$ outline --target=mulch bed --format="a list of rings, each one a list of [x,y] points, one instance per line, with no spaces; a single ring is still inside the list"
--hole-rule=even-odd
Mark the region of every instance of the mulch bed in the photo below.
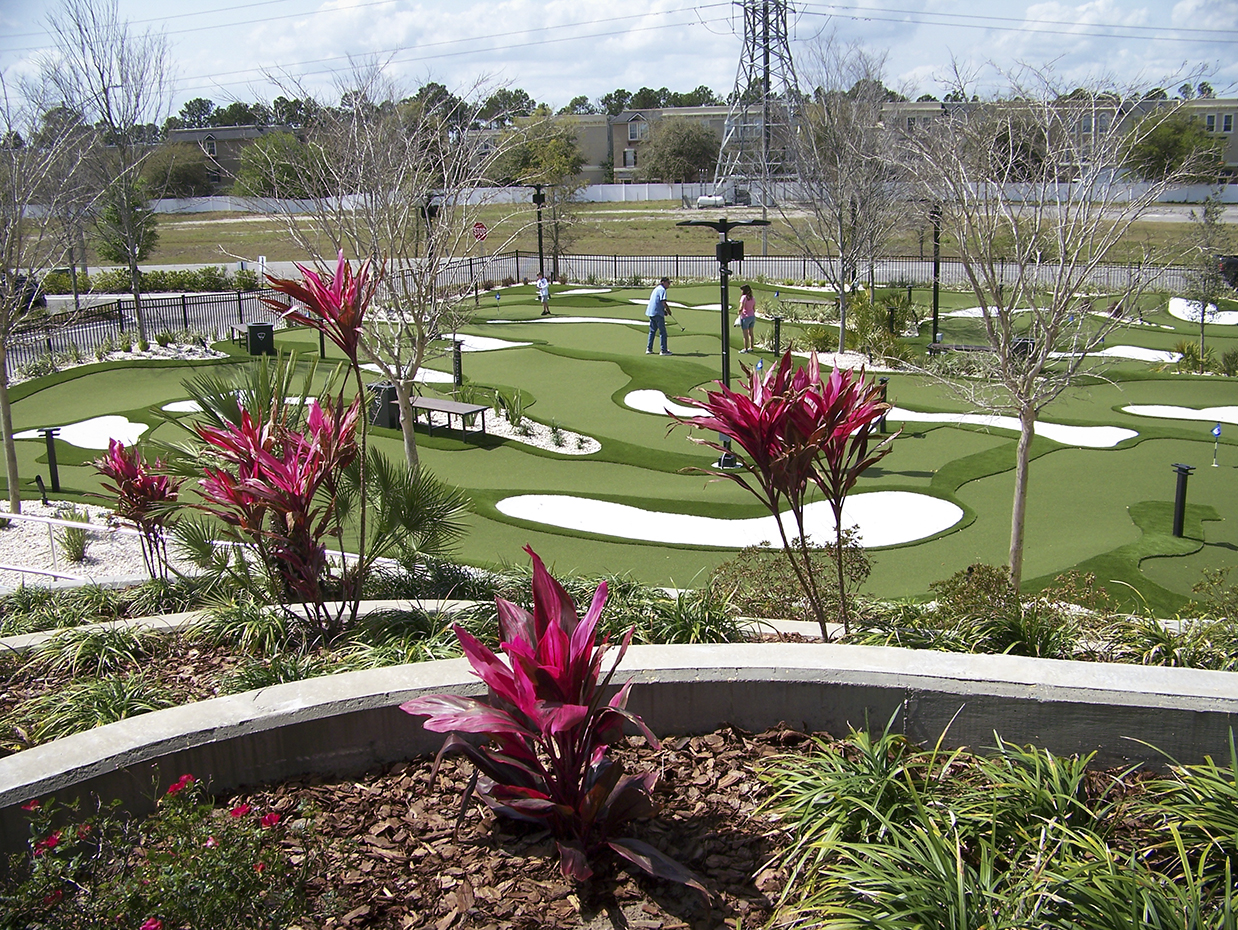
[[[782,726],[756,736],[729,727],[706,735],[667,739],[657,752],[637,738],[615,752],[631,770],[654,770],[660,775],[655,795],[663,807],[657,818],[632,825],[628,833],[649,842],[694,870],[712,894],[709,901],[692,889],[636,873],[615,856],[598,857],[594,879],[579,885],[561,877],[554,842],[546,830],[498,818],[477,803],[468,812],[457,834],[454,828],[471,767],[463,760],[445,759],[436,784],[430,784],[431,759],[401,763],[357,780],[308,779],[245,793],[229,799],[305,821],[315,839],[309,892],[311,916],[301,922],[304,930],[338,928],[485,928],[521,930],[550,927],[603,928],[628,927],[666,930],[762,927],[770,919],[785,878],[769,865],[785,841],[777,823],[757,810],[765,790],[756,773],[765,758],[808,747],[808,735]]]

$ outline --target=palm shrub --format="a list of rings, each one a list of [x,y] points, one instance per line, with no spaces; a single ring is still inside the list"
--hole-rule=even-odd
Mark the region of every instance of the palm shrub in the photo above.
[[[79,563],[84,562],[90,538],[88,530],[75,528],[62,528],[57,535],[62,553],[68,562]],[[60,519],[89,524],[90,520],[88,511],[79,511],[74,505],[56,512],[56,516]]]
[[[743,394],[721,384],[703,400],[681,397],[676,400],[704,410],[704,415],[676,421],[719,434],[741,446],[740,470],[697,470],[734,481],[758,498],[775,517],[785,553],[826,639],[829,635],[824,597],[813,573],[804,516],[811,486],[817,487],[829,502],[834,517],[839,623],[850,632],[845,587],[843,505],[861,474],[889,453],[894,435],[871,447],[875,426],[890,406],[881,400],[879,385],[851,372],[836,369],[823,382],[815,354],[807,367],[792,369],[792,357],[789,351],[766,375],[744,368],[748,383]],[[788,535],[781,508],[785,500],[793,516],[797,532]],[[717,441],[693,438],[697,442],[724,452],[728,451]]]
[[[607,597],[606,583],[599,584],[585,617],[580,618],[567,591],[552,578],[532,549],[526,549],[533,561],[533,612],[497,597],[503,660],[460,626],[454,628],[467,659],[489,688],[489,701],[447,694],[417,699],[400,706],[407,713],[426,717],[426,729],[449,733],[434,766],[447,754],[464,755],[479,772],[463,798],[467,805],[474,783],[478,795],[498,815],[539,824],[555,836],[564,877],[584,882],[594,874],[589,860],[606,847],[653,875],[688,884],[705,892],[697,877],[644,841],[615,834],[630,819],[652,816],[657,808],[652,795],[656,777],[652,772],[626,774],[622,763],[609,757],[610,747],[623,739],[624,724],[635,725],[655,749],[659,743],[640,718],[625,709],[632,682],[623,685],[608,702],[603,698],[633,634],[630,629],[621,641],[617,658],[603,677],[602,666],[609,640],[596,644],[597,627]],[[460,734],[477,734],[488,741],[478,747]]]

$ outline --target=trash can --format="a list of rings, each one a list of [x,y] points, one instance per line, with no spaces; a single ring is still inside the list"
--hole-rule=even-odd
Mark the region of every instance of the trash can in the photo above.
[[[397,397],[394,385],[388,382],[376,382],[368,385],[370,405],[370,425],[378,427],[395,429],[399,428],[399,414],[396,402]]]
[[[274,324],[257,322],[248,324],[247,330],[248,350],[251,355],[275,355],[274,336]]]

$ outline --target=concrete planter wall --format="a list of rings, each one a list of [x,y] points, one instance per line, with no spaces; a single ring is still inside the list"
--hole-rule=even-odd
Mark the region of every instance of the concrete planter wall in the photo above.
[[[850,727],[882,728],[897,713],[896,727],[918,741],[935,741],[945,732],[945,746],[990,747],[995,731],[1007,741],[1036,744],[1060,754],[1097,751],[1097,764],[1165,761],[1157,748],[1182,763],[1227,755],[1229,730],[1238,722],[1238,675],[1218,672],[926,652],[890,648],[778,643],[722,645],[633,647],[623,668],[636,682],[630,706],[659,734],[700,733],[728,723],[756,732],[782,722],[841,735]],[[216,792],[314,773],[352,776],[382,764],[436,751],[443,740],[397,709],[400,702],[435,692],[480,693],[482,689],[462,659],[344,674],[250,692],[140,716],[0,759],[0,849],[21,850],[29,837],[22,802],[47,795],[120,798],[132,812],[149,810],[156,771],[165,785],[186,771],[207,780]]]

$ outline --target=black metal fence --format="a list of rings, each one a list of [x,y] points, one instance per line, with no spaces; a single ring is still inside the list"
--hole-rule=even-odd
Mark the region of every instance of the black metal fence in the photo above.
[[[10,374],[42,357],[60,355],[74,350],[89,355],[105,343],[137,338],[137,321],[133,298],[125,298],[78,312],[50,317],[15,334],[8,347],[7,365]],[[160,332],[197,331],[218,340],[228,336],[232,323],[273,322],[278,329],[285,323],[261,301],[276,294],[272,289],[258,291],[143,297],[141,302],[148,340]],[[557,260],[546,256],[546,272],[576,283],[647,284],[664,275],[677,279],[716,279],[719,267],[713,255],[628,256],[618,255],[562,255]],[[517,251],[457,259],[444,263],[438,274],[439,287],[483,286],[511,279],[521,281],[535,277],[540,267],[537,253]],[[837,274],[837,259],[815,259],[799,256],[749,256],[732,266],[733,276],[741,279],[799,283],[827,280]],[[1187,286],[1187,268],[1108,264],[1095,267],[1086,282],[1099,291],[1123,289],[1134,283],[1171,292],[1182,292]],[[933,281],[933,262],[920,257],[892,257],[861,265],[856,271],[858,279],[879,286],[926,286]],[[961,262],[941,261],[940,280],[944,287],[966,286],[968,282]],[[1050,285],[1060,269],[1046,264],[1034,270],[1037,283]],[[1013,283],[1021,273],[1017,265],[1008,263],[998,267],[1003,283]]]

